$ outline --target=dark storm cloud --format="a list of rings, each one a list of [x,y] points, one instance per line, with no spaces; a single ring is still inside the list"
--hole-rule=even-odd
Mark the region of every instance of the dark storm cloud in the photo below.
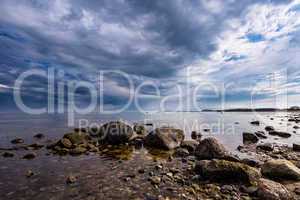
[[[238,17],[251,5],[255,3],[281,3],[289,1],[258,1],[253,0],[235,1],[218,1],[220,5],[207,6],[208,1],[194,0],[167,0],[161,1],[157,0],[93,0],[51,1],[33,0],[29,1],[3,0],[0,9],[1,14],[0,19],[0,64],[15,71],[6,75],[0,73],[1,83],[11,85],[21,71],[35,67],[45,69],[53,67],[68,71],[67,79],[94,81],[96,80],[89,78],[99,70],[121,70],[132,75],[141,76],[149,78],[164,78],[175,79],[177,71],[198,59],[206,58],[217,49],[216,38],[226,27],[226,20]],[[38,86],[38,81],[32,81],[31,87]]]

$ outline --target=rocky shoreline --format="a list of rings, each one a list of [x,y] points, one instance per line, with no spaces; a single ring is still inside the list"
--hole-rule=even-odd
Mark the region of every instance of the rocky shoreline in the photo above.
[[[20,151],[24,152],[21,158],[25,160],[36,159],[39,151],[45,151],[48,157],[59,156],[59,157],[95,155],[112,158],[115,164],[111,168],[116,174],[104,177],[113,179],[118,174],[122,174],[119,181],[110,183],[111,188],[118,186],[121,192],[119,197],[112,191],[106,191],[98,190],[89,186],[93,180],[79,186],[83,188],[87,187],[84,199],[120,198],[125,199],[258,199],[285,199],[300,199],[300,159],[299,144],[296,143],[291,147],[268,143],[260,143],[269,136],[289,137],[290,133],[280,132],[269,126],[265,127],[266,132],[244,133],[243,138],[244,145],[236,148],[242,153],[249,156],[243,159],[231,153],[215,138],[203,138],[201,133],[191,132],[192,140],[185,140],[185,135],[182,130],[170,127],[163,127],[150,130],[144,124],[136,124],[132,127],[120,121],[115,121],[103,125],[99,128],[76,128],[73,132],[65,134],[62,138],[54,142],[45,140],[46,136],[40,133],[34,136],[37,142],[29,145],[24,144],[23,138],[16,138],[10,142],[14,145],[10,148],[0,148],[3,158],[11,159],[17,156],[16,152]],[[84,172],[77,175],[68,174],[64,181],[65,187],[72,187],[80,183],[84,176]],[[38,176],[36,171],[30,169],[24,173],[27,179]],[[260,121],[252,121],[251,125],[260,126]],[[76,194],[77,199],[83,199],[82,194]],[[145,161],[145,157],[151,158]],[[127,162],[132,163],[127,166]],[[126,165],[126,169],[121,168]]]

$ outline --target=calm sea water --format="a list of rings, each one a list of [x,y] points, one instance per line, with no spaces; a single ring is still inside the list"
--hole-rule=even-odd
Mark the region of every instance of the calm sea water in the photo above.
[[[242,133],[263,130],[266,125],[274,126],[278,130],[290,132],[293,136],[287,139],[280,138],[278,141],[276,137],[270,136],[267,141],[274,141],[291,145],[295,141],[300,141],[300,131],[293,129],[294,123],[288,121],[289,113],[248,113],[234,112],[230,113],[182,112],[172,112],[151,114],[143,114],[136,112],[125,112],[115,115],[100,114],[78,115],[75,118],[75,124],[70,126],[66,115],[55,114],[41,115],[31,115],[23,113],[11,113],[1,113],[0,118],[0,143],[1,147],[10,146],[9,141],[14,138],[19,137],[24,138],[27,144],[32,141],[32,136],[38,133],[44,133],[50,139],[55,139],[60,137],[65,133],[71,131],[74,127],[78,127],[80,123],[101,124],[113,120],[123,120],[130,124],[138,122],[143,123],[153,123],[155,127],[170,126],[180,128],[184,130],[186,135],[186,139],[189,139],[192,131],[199,131],[207,137],[210,136],[218,138],[228,149],[235,150],[238,145],[242,144]],[[262,124],[259,126],[254,126],[249,123],[253,120],[259,120]],[[204,132],[203,129],[210,129],[210,132]]]

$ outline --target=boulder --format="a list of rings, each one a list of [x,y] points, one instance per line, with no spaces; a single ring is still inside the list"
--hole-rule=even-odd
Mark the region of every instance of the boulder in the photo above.
[[[263,144],[259,144],[256,148],[260,150],[267,151],[273,151],[274,149],[274,145],[270,143],[265,143]]]
[[[182,130],[173,128],[158,128],[148,134],[145,139],[145,145],[149,147],[158,148],[160,149],[171,150],[176,148],[179,147],[184,139],[184,133]]]
[[[267,126],[266,125],[265,130],[269,132],[270,131],[275,131],[274,127],[272,126]]]
[[[270,180],[264,179],[260,179],[258,186],[257,195],[259,199],[274,200],[292,200],[293,198],[289,191],[281,184]]]
[[[296,151],[300,151],[300,144],[298,144],[294,143],[293,146],[293,150]]]
[[[103,125],[100,129],[100,135],[99,135],[103,141],[109,144],[115,145],[124,144],[128,142],[133,135],[134,133],[133,129],[128,125],[122,122],[117,121],[115,122],[110,122],[106,124]]]
[[[282,138],[287,138],[291,137],[291,134],[286,132],[276,131],[270,131],[269,134],[275,136],[284,137]]]
[[[217,139],[213,138],[206,138],[199,143],[195,151],[195,156],[200,160],[220,159],[224,158],[224,157],[228,156],[228,153],[224,146],[220,143],[219,143]]]
[[[261,170],[263,175],[272,179],[278,180],[300,180],[300,169],[295,166],[292,162],[285,160],[279,159],[277,160],[270,160],[264,163],[262,166]]]
[[[181,143],[181,147],[186,149],[192,154],[195,152],[196,148],[199,143],[200,142],[198,142],[194,140],[190,140],[188,141],[184,141]]]
[[[245,144],[249,144],[256,143],[260,140],[259,139],[255,134],[251,133],[244,132],[243,135],[243,143]]]
[[[202,178],[207,179],[212,181],[229,182],[234,182],[234,183],[238,182],[243,183],[248,185],[252,185],[256,186],[261,176],[260,172],[256,169],[247,165],[241,163],[222,160],[204,160],[196,162],[195,172],[201,176]]]

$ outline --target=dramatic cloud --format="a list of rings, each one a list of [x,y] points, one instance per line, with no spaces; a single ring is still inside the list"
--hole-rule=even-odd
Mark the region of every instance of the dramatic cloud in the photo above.
[[[2,0],[0,8],[0,91],[1,99],[11,98],[11,94],[16,79],[23,72],[29,69],[47,70],[53,68],[65,71],[65,76],[59,80],[65,84],[71,80],[75,81],[82,80],[89,82],[99,89],[98,70],[119,70],[128,74],[135,86],[147,81],[158,86],[162,96],[178,94],[178,86],[184,87],[183,99],[193,94],[186,89],[193,88],[204,82],[209,82],[218,84],[235,81],[234,86],[228,92],[228,99],[233,102],[245,101],[250,98],[252,87],[256,86],[256,82],[265,82],[267,74],[285,69],[288,76],[287,83],[293,95],[300,93],[298,66],[300,11],[300,1],[276,0],[271,1],[255,0],[247,0],[243,1],[233,0],[224,1],[220,0],[166,0],[162,1],[148,0],[89,0],[55,0],[51,1],[33,0]],[[104,103],[110,106],[121,105],[131,94],[128,81],[116,75],[105,75]],[[42,102],[36,97],[46,95],[47,81],[34,78],[26,81],[25,87],[19,88],[27,98],[33,102]],[[143,87],[141,93],[147,97],[156,95],[154,87]],[[218,106],[216,101],[209,100],[213,105],[206,104],[205,98],[201,98],[201,106]],[[200,97],[210,93],[208,88],[203,87],[199,92]],[[78,95],[79,99],[85,100],[87,93],[79,90]],[[259,98],[266,98],[270,97],[268,90],[264,88],[265,94]],[[178,100],[174,97],[167,100],[171,105]],[[181,109],[194,109],[184,105]],[[147,105],[153,106],[150,101]]]

